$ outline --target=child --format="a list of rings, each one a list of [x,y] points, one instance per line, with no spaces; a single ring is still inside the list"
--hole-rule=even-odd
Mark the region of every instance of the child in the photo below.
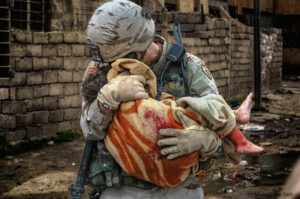
[[[196,127],[204,130],[208,133],[215,133],[207,129],[213,130],[218,133],[220,137],[228,136],[235,144],[237,153],[253,153],[262,152],[263,149],[253,144],[247,140],[235,125],[235,119],[233,112],[221,96],[211,94],[200,98],[184,97],[176,101],[168,99],[163,100],[159,102],[153,99],[156,95],[156,77],[149,67],[141,62],[131,59],[120,59],[112,64],[112,68],[107,75],[108,82],[120,75],[141,75],[145,77],[146,81],[145,89],[147,90],[152,98],[121,103],[119,110],[115,112],[114,118],[109,127],[109,132],[104,140],[106,146],[110,153],[122,168],[128,173],[136,177],[164,187],[171,187],[176,185],[183,181],[197,165],[200,152],[195,152],[170,160],[160,154],[161,147],[158,147],[157,142],[161,137],[158,133],[160,129],[171,128],[183,129],[182,119],[178,112],[180,112],[195,120]],[[251,93],[240,108],[235,111],[238,116],[237,121],[243,122],[247,122],[247,114],[250,114],[251,98]],[[93,70],[90,75],[96,78],[87,78],[88,82],[84,82],[86,93],[90,90],[98,90],[88,86],[94,87],[97,80],[95,74],[98,70]],[[215,108],[211,110],[207,104],[208,99]]]
[[[264,152],[264,149],[255,145],[247,140],[236,126],[234,129],[228,136],[236,145],[236,151],[239,153],[257,153]],[[236,121],[242,124],[244,124],[248,123],[250,116],[251,107],[252,103],[252,98],[253,94],[251,92],[246,98],[240,107],[234,111],[235,117],[236,117]]]
[[[250,93],[242,104],[238,109],[233,112],[235,116],[233,116],[231,108],[227,105],[224,99],[219,95],[210,94],[201,98],[184,97],[178,100],[177,104],[183,104],[180,106],[189,106],[194,108],[197,112],[196,114],[200,114],[201,116],[202,123],[201,125],[218,132],[220,138],[224,138],[226,135],[236,146],[236,152],[245,154],[248,153],[259,153],[264,151],[264,149],[260,147],[255,145],[247,140],[234,123],[237,122],[244,124],[248,122],[250,116],[252,97],[252,93]],[[150,96],[155,99],[156,95],[156,81],[155,76],[150,68],[144,64],[135,60],[125,59],[120,59],[113,63],[112,68],[108,74],[108,78],[112,79],[121,73],[127,71],[127,75],[141,75],[145,77],[148,83],[149,84],[145,86],[150,90]],[[212,108],[207,102],[209,101],[214,107]],[[206,119],[208,121],[202,121]],[[190,111],[195,112],[195,110]],[[153,93],[155,89],[155,93]]]

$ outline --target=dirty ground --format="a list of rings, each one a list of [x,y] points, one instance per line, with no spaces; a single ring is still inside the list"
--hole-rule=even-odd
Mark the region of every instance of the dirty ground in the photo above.
[[[300,81],[291,81],[287,82],[283,82],[281,88],[273,92],[265,93],[261,102],[268,112],[253,112],[251,118],[251,123],[265,127],[262,131],[249,131],[244,134],[252,141],[260,146],[264,146],[266,153],[259,155],[246,155],[240,165],[234,165],[223,159],[218,159],[209,173],[199,179],[202,186],[205,191],[206,198],[210,199],[233,198],[254,199],[275,198],[281,194],[280,191],[288,175],[290,174],[292,166],[300,156]],[[85,141],[81,138],[72,142],[50,145],[41,149],[0,159],[0,198],[10,198],[14,199],[29,198],[69,198],[70,194],[69,187],[75,181]],[[84,198],[88,198],[85,194]]]

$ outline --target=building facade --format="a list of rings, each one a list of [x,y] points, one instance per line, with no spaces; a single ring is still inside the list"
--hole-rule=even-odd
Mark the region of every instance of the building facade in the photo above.
[[[81,99],[79,93],[79,86],[84,72],[90,60],[85,33],[85,29],[89,19],[95,9],[105,1],[94,0],[9,0],[0,2],[0,69],[1,73],[0,80],[0,136],[4,137],[11,142],[54,137],[59,132],[70,130],[80,130],[79,119],[81,112]],[[253,90],[254,79],[253,74],[253,27],[242,24],[236,19],[219,16],[214,18],[209,16],[210,11],[215,12],[219,5],[227,5],[227,1],[191,1],[187,0],[177,1],[160,0],[150,1],[138,0],[134,2],[151,8],[152,16],[156,23],[156,28],[158,35],[166,29],[166,37],[169,42],[173,42],[172,29],[172,24],[175,20],[181,23],[183,42],[188,51],[196,55],[206,62],[215,79],[220,92],[226,99],[241,97],[245,96]],[[274,28],[267,28],[263,35],[263,43],[266,66],[263,71],[263,90],[279,88],[281,80],[282,52],[282,33],[280,29]],[[168,12],[162,15],[162,4],[168,8]]]

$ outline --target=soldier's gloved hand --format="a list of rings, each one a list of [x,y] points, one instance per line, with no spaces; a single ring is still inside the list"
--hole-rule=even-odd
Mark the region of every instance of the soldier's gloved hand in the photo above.
[[[167,159],[174,159],[183,155],[185,155],[195,151],[199,151],[202,155],[207,156],[216,152],[222,143],[220,139],[216,133],[208,129],[205,129],[201,126],[195,121],[185,116],[181,111],[177,113],[179,119],[185,128],[186,129],[162,129],[159,131],[160,135],[168,137],[160,140],[156,143],[160,146],[167,147],[161,150],[161,154],[167,156]]]
[[[146,81],[144,77],[140,75],[131,75],[129,76],[119,76],[110,81],[110,82],[101,88],[97,98],[102,104],[104,103],[108,105],[113,110],[117,110],[120,103],[121,102],[131,101],[133,100],[140,99],[144,99],[149,97],[148,93],[145,91],[144,86],[146,83]]]

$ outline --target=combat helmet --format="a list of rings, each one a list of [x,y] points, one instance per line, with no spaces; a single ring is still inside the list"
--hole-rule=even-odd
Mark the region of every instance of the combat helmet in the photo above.
[[[126,0],[113,0],[102,5],[95,11],[89,22],[87,29],[87,41],[93,43],[98,46],[103,61],[107,62],[111,62],[119,58],[121,58],[132,52],[140,51],[144,51],[148,48],[152,41],[155,33],[155,28],[154,23],[147,9],[141,7],[133,2]]]

